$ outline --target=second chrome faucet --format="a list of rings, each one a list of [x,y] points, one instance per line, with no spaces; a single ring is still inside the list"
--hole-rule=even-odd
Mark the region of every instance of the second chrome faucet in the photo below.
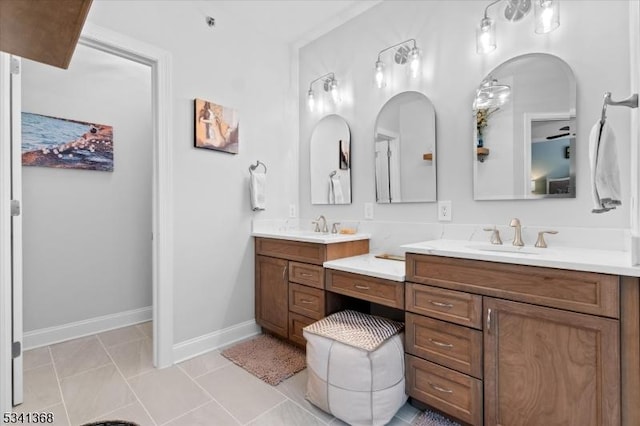
[[[519,219],[517,218],[513,218],[510,222],[509,226],[513,227],[515,228],[514,237],[512,244],[515,246],[524,246],[524,243],[522,239],[521,228],[521,223]]]

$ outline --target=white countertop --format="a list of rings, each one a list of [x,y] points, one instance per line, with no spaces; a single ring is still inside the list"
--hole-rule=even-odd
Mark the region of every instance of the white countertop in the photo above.
[[[441,239],[403,245],[402,248],[409,253],[425,254],[517,264],[548,267],[572,270],[594,272],[628,276],[640,277],[640,266],[632,266],[629,252],[609,250],[601,250],[565,247],[536,248],[532,246],[525,246],[518,252],[509,252],[518,249],[510,244],[500,245],[495,246],[488,243],[481,243],[463,240],[447,240]]]
[[[371,235],[366,233],[346,234],[340,234],[322,233],[309,231],[293,230],[281,231],[273,230],[264,230],[262,231],[253,231],[251,235],[254,237],[258,237],[278,239],[325,244],[337,243],[361,240],[370,239]]]
[[[368,254],[338,259],[324,262],[323,267],[331,269],[375,277],[400,282],[404,282],[405,278],[405,262],[401,261],[376,258],[374,254],[370,253]]]

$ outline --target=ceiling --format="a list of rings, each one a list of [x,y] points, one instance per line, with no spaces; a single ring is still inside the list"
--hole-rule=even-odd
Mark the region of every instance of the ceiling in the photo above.
[[[284,43],[299,47],[311,41],[349,20],[382,1],[381,0],[263,0],[218,0],[202,3],[202,10],[216,19],[216,27],[224,17],[218,16],[215,12],[222,12],[234,21],[250,27],[259,33]]]

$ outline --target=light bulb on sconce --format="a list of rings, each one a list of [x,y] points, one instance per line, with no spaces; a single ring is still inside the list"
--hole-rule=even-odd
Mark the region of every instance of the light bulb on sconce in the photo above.
[[[334,77],[330,82],[328,82],[329,87],[329,91],[333,100],[334,104],[339,104],[341,101],[341,97],[338,88],[338,82],[337,82]]]
[[[385,76],[384,72],[385,66],[383,62],[379,60],[377,60],[375,66],[375,81],[376,87],[380,89],[385,87],[386,85]]]
[[[535,33],[541,34],[550,32],[559,27],[559,0],[505,0],[506,6],[504,10],[504,15],[505,19],[512,22],[516,22],[528,15],[531,9],[531,2],[534,1],[535,17]],[[480,26],[476,30],[476,50],[478,54],[486,54],[496,49],[495,21],[488,17],[488,9],[495,4],[503,2],[503,0],[497,0],[492,2],[485,8],[484,15],[480,22]]]
[[[311,88],[308,92],[307,99],[308,107],[311,112],[313,112],[315,108],[315,98],[314,93],[312,89]]]
[[[334,104],[337,105],[342,101],[337,80],[334,73],[330,72],[319,77],[311,81],[307,97],[308,107],[312,113],[317,107],[320,111],[324,110],[322,97],[316,101],[313,89],[313,84],[321,80],[323,81],[323,85],[324,91],[329,93]]]
[[[410,74],[412,78],[417,78],[419,73],[420,65],[420,55],[419,51],[416,46],[412,48],[409,54],[409,60]]]
[[[477,53],[484,54],[492,51],[496,49],[495,30],[495,24],[493,20],[487,17],[481,19],[480,26],[476,29]]]
[[[395,64],[402,65],[408,64],[408,68],[410,77],[415,79],[419,77],[420,73],[420,59],[421,55],[416,43],[415,39],[409,39],[383,49],[378,54],[377,60],[375,63],[375,68],[374,81],[377,88],[381,89],[386,87],[385,63],[381,60],[381,55],[388,50],[398,47],[394,56]],[[413,46],[410,48],[406,45],[413,42]]]
[[[536,23],[535,28],[535,32],[539,34],[549,33],[559,27],[559,2],[551,0],[535,0],[535,19]]]

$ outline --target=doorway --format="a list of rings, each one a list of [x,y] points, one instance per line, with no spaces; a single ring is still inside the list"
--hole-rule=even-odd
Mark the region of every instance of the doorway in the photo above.
[[[78,44],[121,57],[148,66],[151,73],[153,151],[152,156],[152,270],[153,363],[155,367],[161,368],[173,365],[173,297],[172,293],[173,263],[172,248],[173,244],[172,213],[171,136],[171,58],[169,53],[150,45],[103,28],[87,23]],[[11,330],[13,323],[11,316],[11,297],[2,297],[0,309],[0,392],[2,396],[0,403],[2,411],[9,411],[13,384],[11,372]],[[11,295],[12,283],[12,268],[4,268],[0,273],[0,294]],[[1,115],[5,120],[9,115],[7,110],[10,103],[9,90],[3,90],[9,86],[4,77],[0,95]],[[10,180],[0,178],[1,205],[9,205],[11,191]],[[0,265],[11,265],[16,256],[6,246],[3,242],[0,258]],[[0,136],[2,146],[10,146],[12,142],[9,133],[4,131]],[[0,74],[7,77],[9,68],[8,57],[2,60]],[[2,232],[6,232],[8,220],[7,209],[1,213]],[[7,169],[3,167],[4,175]]]

